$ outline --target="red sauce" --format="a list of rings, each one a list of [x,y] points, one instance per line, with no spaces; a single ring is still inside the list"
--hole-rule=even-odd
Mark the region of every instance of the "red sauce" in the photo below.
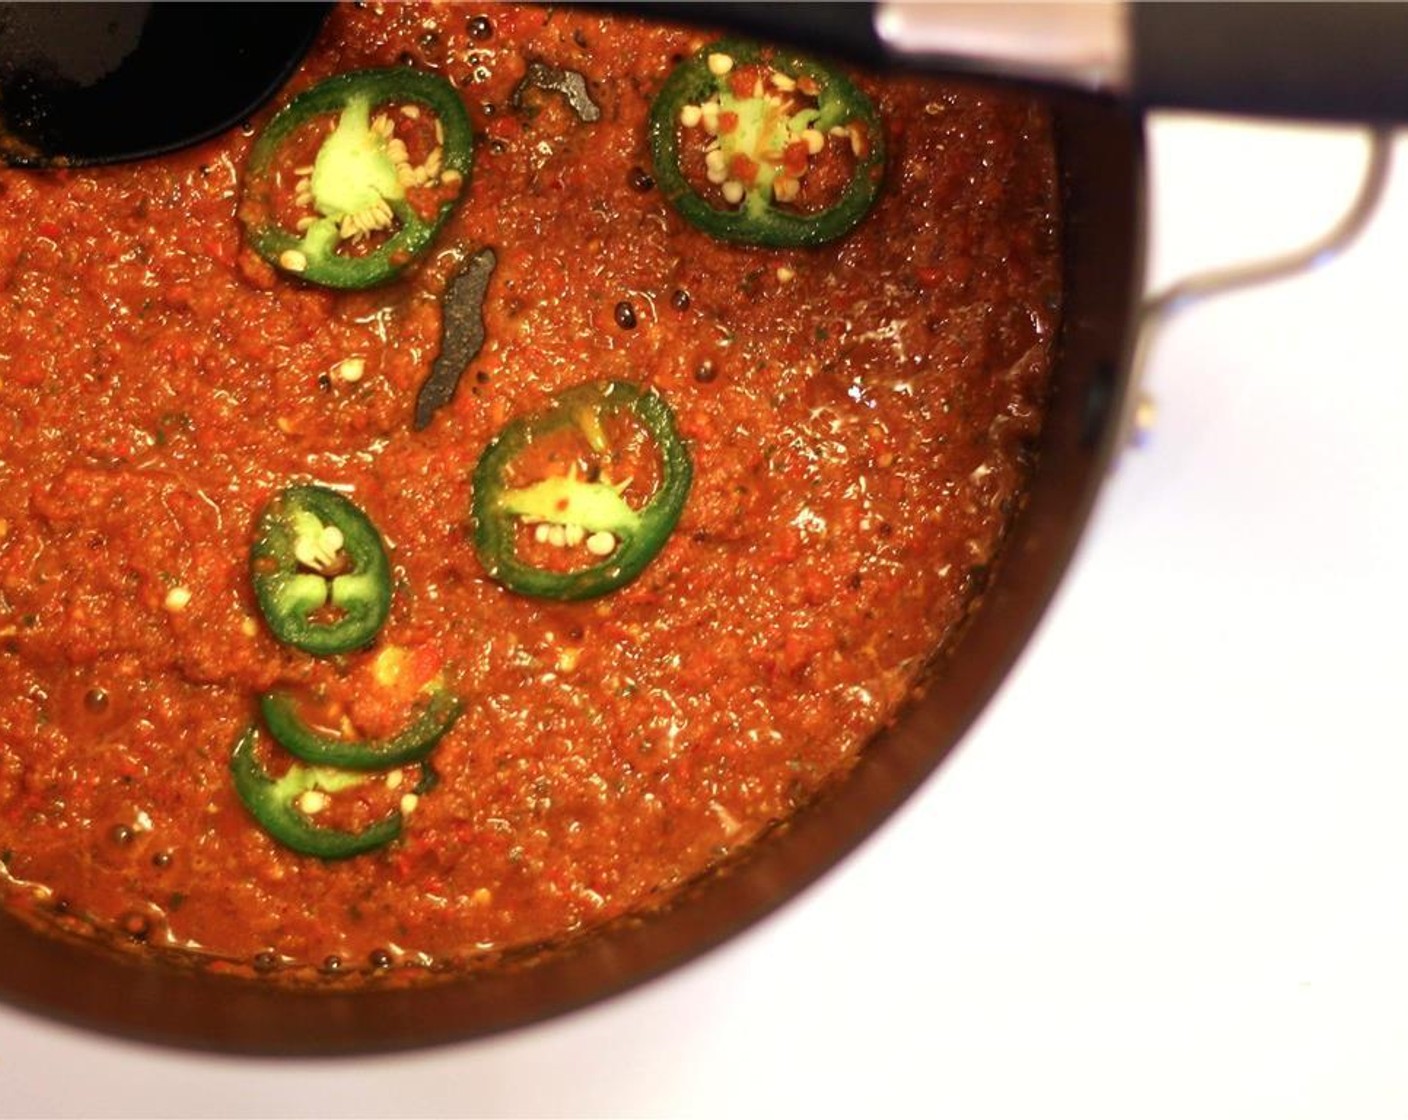
[[[650,185],[644,115],[673,63],[707,41],[700,34],[573,11],[493,7],[486,39],[463,8],[340,8],[287,94],[337,71],[405,63],[443,72],[462,92],[479,138],[474,172],[460,207],[426,259],[385,289],[335,294],[281,277],[245,247],[236,213],[253,125],[177,156],[109,170],[0,174],[0,885],[11,908],[57,914],[138,942],[270,966],[467,963],[501,949],[557,937],[658,902],[842,775],[872,734],[895,715],[926,663],[964,616],[1021,490],[1026,446],[1036,431],[1059,306],[1055,164],[1046,111],[1019,95],[860,76],[886,122],[890,166],[878,206],[851,236],[820,250],[770,251],[717,243],[685,224]],[[493,434],[571,385],[608,378],[649,383],[671,403],[694,460],[695,482],[677,531],[637,582],[601,600],[562,605],[514,596],[486,578],[466,531],[474,463]],[[442,782],[410,814],[402,840],[377,853],[330,864],[283,850],[251,820],[230,786],[228,756],[262,689],[322,684],[366,727],[395,722],[364,699],[374,656],[391,645],[452,674],[466,711],[433,758]],[[371,651],[327,662],[279,645],[261,621],[248,580],[248,557],[257,511],[287,483],[311,479],[345,488],[386,535],[397,580],[391,618]],[[499,254],[484,306],[488,340],[451,403],[424,432],[411,429],[414,396],[440,346],[440,297],[449,274],[485,244]],[[584,73],[603,116],[584,125],[559,96],[536,92],[519,111],[510,95],[534,58]],[[347,358],[364,363],[360,380],[343,378]]]

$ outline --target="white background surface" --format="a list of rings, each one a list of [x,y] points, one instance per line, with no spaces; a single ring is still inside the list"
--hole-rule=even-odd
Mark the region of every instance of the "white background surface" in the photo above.
[[[1408,663],[1408,449],[1408,144],[1401,142],[1388,204],[1352,252],[1299,279],[1188,311],[1161,335],[1146,379],[1160,407],[1152,442],[1122,459],[1055,608],[1002,693],[952,760],[863,851],[779,916],[668,979],[567,1019],[484,1042],[389,1058],[290,1063],[210,1058],[125,1045],[0,1008],[0,1110],[7,1116],[913,1115],[971,1118],[1404,1117],[1408,1112],[1408,739],[1400,696]],[[1330,223],[1353,190],[1365,148],[1355,133],[1159,117],[1154,119],[1151,287],[1205,265],[1286,247]]]

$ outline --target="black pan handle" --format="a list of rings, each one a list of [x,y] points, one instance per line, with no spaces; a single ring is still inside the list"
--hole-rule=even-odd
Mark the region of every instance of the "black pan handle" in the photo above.
[[[1147,105],[1303,118],[1379,121],[1408,119],[1408,3],[1195,3],[1134,3],[1129,10],[1132,47],[1131,92],[1135,99]]]
[[[1408,120],[1408,2],[1127,2],[1112,0],[994,3],[905,0],[898,2],[788,3],[656,3],[608,5],[630,11],[785,42],[864,65],[954,71],[1049,85],[1074,86],[1115,94],[1146,108],[1181,108],[1298,118],[1387,122]]]

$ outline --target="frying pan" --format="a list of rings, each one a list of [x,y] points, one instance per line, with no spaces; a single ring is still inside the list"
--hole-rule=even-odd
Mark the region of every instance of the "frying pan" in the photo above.
[[[676,904],[659,913],[626,921],[551,953],[510,963],[500,970],[417,990],[366,989],[311,993],[271,988],[192,971],[153,966],[35,933],[9,916],[0,917],[0,992],[19,1005],[124,1035],[186,1046],[283,1054],[391,1049],[471,1037],[564,1011],[642,981],[715,945],[800,891],[871,832],[943,759],[1000,682],[1030,634],[1075,547],[1120,432],[1142,267],[1142,128],[1134,110],[1104,95],[1061,94],[1052,97],[1063,186],[1066,311],[1057,353],[1055,389],[1039,448],[1040,467],[979,611],[932,675],[928,691],[900,723],[873,742],[848,778],[754,847],[744,858],[691,886]]]

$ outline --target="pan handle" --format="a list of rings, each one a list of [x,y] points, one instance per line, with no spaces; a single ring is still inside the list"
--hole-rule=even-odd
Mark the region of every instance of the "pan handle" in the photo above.
[[[1404,66],[1404,45],[1408,43],[1408,2],[1241,2],[1084,0],[1073,4],[887,3],[876,5],[875,18],[881,39],[892,59],[1022,80],[1077,86],[1121,96],[1144,108],[1173,108],[1304,119],[1381,122],[1408,120],[1408,66]]]
[[[1408,37],[1408,3],[1396,2],[1156,2],[1109,0],[995,3],[892,0],[888,2],[790,3],[655,3],[610,5],[681,22],[726,28],[835,55],[859,64],[953,71],[1034,83],[1077,87],[1120,96],[1146,108],[1183,108],[1291,118],[1354,121],[1408,121],[1408,67],[1403,60]]]
[[[1408,3],[1196,3],[1135,3],[1129,9],[1132,45],[1131,88],[1136,100],[1153,106],[1242,112],[1254,115],[1365,121],[1408,119],[1408,67],[1403,63],[1408,36]]]
[[[1392,130],[1377,126],[1366,131],[1367,157],[1354,197],[1333,225],[1314,238],[1281,254],[1187,275],[1141,300],[1136,321],[1130,379],[1135,391],[1129,393],[1118,446],[1143,443],[1154,423],[1154,402],[1144,387],[1145,368],[1159,332],[1175,315],[1208,298],[1290,277],[1326,262],[1348,249],[1371,222],[1387,186],[1392,165],[1393,137]]]

